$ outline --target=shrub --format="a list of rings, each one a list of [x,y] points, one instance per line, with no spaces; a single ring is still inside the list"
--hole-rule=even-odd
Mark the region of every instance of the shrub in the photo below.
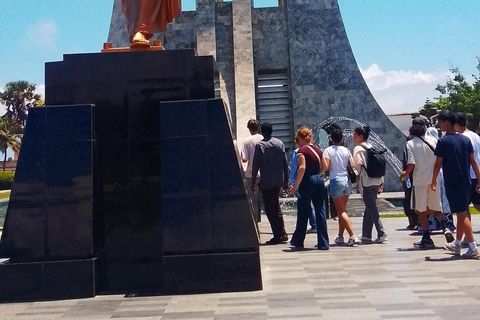
[[[7,190],[11,189],[11,187],[13,180],[14,176],[14,172],[12,171],[0,171],[0,190]]]

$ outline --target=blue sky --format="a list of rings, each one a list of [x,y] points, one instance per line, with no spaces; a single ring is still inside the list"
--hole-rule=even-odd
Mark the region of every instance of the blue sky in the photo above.
[[[457,66],[466,75],[477,74],[475,57],[480,55],[480,26],[478,19],[480,0],[338,0],[348,36],[359,66],[372,92],[386,113],[397,113],[417,110],[426,98],[437,96],[434,90],[436,83],[444,83],[450,66]],[[88,52],[98,52],[107,38],[114,0],[0,0],[2,15],[0,23],[0,91],[8,81],[23,80],[36,83],[41,92],[44,81],[44,62],[61,60],[64,53]],[[255,6],[275,5],[278,0],[255,0]],[[182,0],[184,10],[194,10],[195,0]]]

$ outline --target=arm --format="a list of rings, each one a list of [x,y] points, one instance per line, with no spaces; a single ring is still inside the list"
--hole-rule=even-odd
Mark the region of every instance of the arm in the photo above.
[[[434,192],[436,190],[437,178],[438,175],[441,167],[442,165],[443,158],[437,156],[437,158],[434,167],[432,179],[431,184],[431,188]]]
[[[406,145],[405,149],[406,161],[406,165],[405,169],[402,173],[402,177],[403,179],[407,178],[409,174],[413,171],[416,162],[415,155],[412,148],[411,142],[409,140]]]
[[[244,163],[248,162],[248,151],[245,143],[244,143],[241,153],[242,162]]]
[[[330,159],[328,159],[324,157],[322,158],[325,159],[325,164],[326,162],[325,169],[326,167],[325,171],[322,172],[322,173],[326,171],[329,171],[330,170],[330,166],[331,164]],[[323,163],[322,165],[323,168]],[[321,161],[323,162],[323,160]]]
[[[402,172],[402,178],[405,179],[406,179],[413,170],[415,166],[415,164],[409,164],[405,167],[407,168]]]
[[[259,146],[256,146],[252,165],[252,177],[255,177],[252,179],[251,190],[254,191],[256,190],[256,186],[255,183],[258,172],[261,165],[261,151]]]
[[[290,167],[289,180],[289,185],[293,185],[294,184],[296,180],[298,167],[297,160],[297,152],[295,151],[293,151],[292,156]]]
[[[321,160],[321,162],[320,173],[324,173],[328,170],[329,166],[329,163],[328,165],[326,159],[323,155],[320,160]]]
[[[475,157],[473,153],[470,153],[470,163],[474,171],[477,178],[477,183],[476,190],[479,194],[480,192],[480,170],[478,165],[475,159]]]
[[[293,196],[294,195],[298,188],[301,181],[302,181],[304,174],[305,174],[306,164],[305,158],[303,154],[298,154],[297,157],[298,163],[298,167],[297,178],[295,184],[291,187],[290,192]]]
[[[285,152],[284,150],[283,163],[283,188],[284,190],[288,189],[289,170],[287,159],[287,157]]]

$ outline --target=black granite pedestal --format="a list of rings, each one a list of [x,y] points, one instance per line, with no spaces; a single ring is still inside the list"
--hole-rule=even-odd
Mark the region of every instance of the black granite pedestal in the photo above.
[[[128,52],[95,54],[65,55],[63,61],[46,64],[46,107],[32,109],[29,115],[0,246],[0,255],[10,259],[0,265],[0,301],[56,299],[92,296],[98,293],[156,293],[165,294],[257,290],[262,288],[258,242],[256,227],[243,185],[239,162],[234,147],[230,125],[222,99],[215,99],[213,57],[196,57],[191,49],[178,51]],[[15,288],[15,283],[23,283],[28,290]]]

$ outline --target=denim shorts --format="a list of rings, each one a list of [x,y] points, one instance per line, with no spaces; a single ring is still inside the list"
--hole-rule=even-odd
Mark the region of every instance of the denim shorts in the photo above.
[[[345,196],[349,196],[351,192],[352,186],[348,176],[343,176],[345,177],[336,177],[332,179],[330,179],[330,195],[333,199],[334,198]]]

